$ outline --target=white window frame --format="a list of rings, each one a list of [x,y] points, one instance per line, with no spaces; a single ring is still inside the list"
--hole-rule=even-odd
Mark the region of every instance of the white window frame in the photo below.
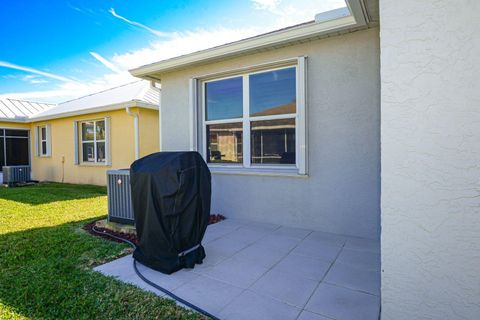
[[[236,72],[232,71],[231,75],[223,76],[208,75],[208,77],[195,79],[191,80],[191,86],[199,82],[201,91],[198,94],[201,110],[199,120],[201,131],[201,144],[200,151],[213,173],[236,173],[277,175],[278,174],[307,176],[307,147],[306,94],[306,57],[299,57],[297,58],[275,64],[263,65],[240,70]],[[288,114],[251,117],[249,110],[249,75],[284,69],[292,68],[293,66],[296,71],[296,113]],[[295,157],[295,164],[251,164],[250,127],[250,123],[254,121],[275,120],[278,119],[295,119],[295,146],[296,150]],[[206,84],[210,82],[233,78],[242,77],[243,95],[243,117],[218,120],[205,120],[206,113],[205,88]],[[208,163],[207,154],[207,126],[215,124],[237,123],[242,122],[243,132],[243,139],[242,143],[243,151],[243,163],[236,164],[226,163]],[[191,130],[194,131],[195,127],[191,125]],[[194,104],[191,109],[196,110]],[[191,98],[193,105],[195,101]],[[197,90],[191,89],[194,93]],[[192,141],[197,140],[192,137]]]
[[[42,157],[44,157],[48,156],[48,143],[47,126],[45,125],[38,127],[39,139],[39,155]],[[42,130],[45,129],[45,137],[42,136]],[[45,149],[43,148],[43,144],[45,141]]]
[[[85,165],[93,165],[108,166],[109,164],[108,140],[109,136],[107,133],[108,128],[107,123],[107,119],[103,118],[104,119],[84,120],[78,122],[79,137],[80,143],[78,147],[79,151],[78,153],[80,156],[80,164]],[[93,141],[94,147],[94,161],[84,161],[83,152],[83,145],[86,143],[92,143]],[[83,141],[83,124],[92,123],[93,121],[94,135],[93,140],[89,140]],[[97,140],[97,135],[96,126],[97,122],[101,122],[104,121],[105,133],[105,139]],[[97,154],[97,143],[101,143],[102,141],[105,145],[105,160],[100,162],[96,159],[98,159]]]

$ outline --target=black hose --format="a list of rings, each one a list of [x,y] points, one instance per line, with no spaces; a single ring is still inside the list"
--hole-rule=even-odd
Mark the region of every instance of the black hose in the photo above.
[[[220,320],[218,318],[208,312],[193,304],[179,297],[170,291],[158,285],[151,281],[141,274],[137,267],[135,257],[134,259],[132,255],[133,261],[133,265],[136,275],[146,283],[158,290],[164,293],[173,299],[186,306],[214,320]],[[106,235],[112,238],[119,240],[128,244],[135,249],[136,245],[133,242],[103,231],[103,232],[96,229],[95,226],[92,226],[92,232],[102,235]]]

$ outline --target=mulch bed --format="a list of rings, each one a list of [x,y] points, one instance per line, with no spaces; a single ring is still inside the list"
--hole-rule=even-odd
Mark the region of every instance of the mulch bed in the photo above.
[[[96,227],[96,230],[106,234],[100,234],[96,233],[91,229],[95,226],[96,220],[83,226],[83,229],[95,236],[101,237],[118,243],[122,243],[122,241],[108,236],[108,234],[114,235],[123,239],[129,240],[129,241],[135,243],[133,244],[138,244],[138,239],[136,235],[113,231],[105,228]],[[212,224],[217,223],[221,221],[227,219],[223,215],[219,214],[214,214],[209,216],[209,225]]]

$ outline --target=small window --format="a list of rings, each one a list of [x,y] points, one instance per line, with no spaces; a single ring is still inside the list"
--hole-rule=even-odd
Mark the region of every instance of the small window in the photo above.
[[[82,162],[87,163],[100,163],[102,164],[106,162],[106,149],[105,120],[98,120],[92,121],[81,122],[81,132],[80,136],[81,140],[81,155]]]
[[[300,140],[297,133],[305,130],[304,112],[300,113],[304,108],[304,104],[298,105],[299,98],[304,102],[304,93],[298,83],[298,65],[250,73],[229,78],[209,80],[203,83],[204,121],[203,119],[205,157],[208,163],[225,166],[229,164],[238,168],[269,169],[281,168],[288,169],[294,169],[303,173],[304,163],[303,148],[299,143],[304,141],[303,134]]]
[[[46,156],[48,154],[47,147],[47,131],[46,126],[39,127],[40,129],[40,153],[42,156]]]
[[[46,157],[50,155],[50,149],[49,151],[50,145],[49,128],[46,127],[49,125],[43,125],[45,126],[40,126],[36,128],[36,133],[38,137],[37,143],[38,149],[37,156]]]

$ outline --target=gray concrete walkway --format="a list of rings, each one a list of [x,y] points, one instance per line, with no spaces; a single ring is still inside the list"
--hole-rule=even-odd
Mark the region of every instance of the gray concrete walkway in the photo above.
[[[172,291],[177,295],[197,305],[222,319],[285,319],[314,320],[327,319],[350,320],[377,320],[379,316],[380,302],[380,247],[377,241],[359,238],[346,237],[333,234],[252,222],[229,219],[208,227],[204,240],[207,257],[202,265],[197,265],[193,270],[182,270],[171,275],[165,275],[139,264],[139,270],[150,280]],[[131,256],[127,256],[95,268],[97,271],[162,295],[137,277],[133,269]]]

